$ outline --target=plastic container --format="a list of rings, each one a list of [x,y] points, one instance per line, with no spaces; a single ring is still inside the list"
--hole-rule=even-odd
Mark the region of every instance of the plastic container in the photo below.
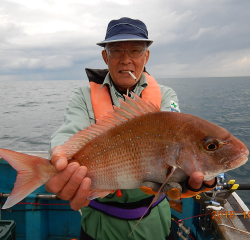
[[[3,240],[13,240],[17,239],[15,237],[15,231],[16,225],[14,221],[10,220],[0,220],[0,239]]]

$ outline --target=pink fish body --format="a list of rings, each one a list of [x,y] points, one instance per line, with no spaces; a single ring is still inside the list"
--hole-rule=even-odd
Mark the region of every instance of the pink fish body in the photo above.
[[[88,199],[93,199],[97,197],[102,197],[118,189],[131,189],[140,187],[141,183],[148,181],[164,183],[170,165],[176,169],[169,181],[182,182],[195,171],[201,171],[205,176],[205,180],[210,180],[219,174],[243,165],[247,160],[248,150],[242,142],[230,134],[227,130],[200,118],[187,114],[171,112],[162,112],[151,103],[147,103],[135,95],[135,100],[126,97],[126,101],[120,101],[120,108],[114,106],[114,112],[110,112],[95,124],[88,128],[76,134],[63,144],[60,152],[68,158],[70,162],[75,161],[82,165],[87,166],[88,170],[87,176],[91,178],[91,190]],[[58,173],[48,160],[0,148],[0,156],[10,163],[18,172],[14,188],[3,208],[8,208],[20,201],[37,188],[45,183],[52,177]]]

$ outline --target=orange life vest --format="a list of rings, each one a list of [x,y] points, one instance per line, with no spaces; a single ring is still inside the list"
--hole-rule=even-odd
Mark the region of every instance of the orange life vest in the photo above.
[[[95,119],[99,119],[107,114],[107,110],[111,110],[112,112],[113,108],[111,98],[108,87],[106,86],[105,86],[101,89],[102,83],[94,81],[90,81],[91,95],[91,100],[93,108]],[[148,84],[148,86],[143,90],[141,94],[141,98],[146,101],[148,101],[147,100],[160,107],[161,103],[161,91],[158,84],[154,78],[150,75],[148,73],[144,72],[144,75],[145,73]]]

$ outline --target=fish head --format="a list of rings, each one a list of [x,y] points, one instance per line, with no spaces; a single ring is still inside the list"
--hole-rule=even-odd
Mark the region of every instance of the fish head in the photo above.
[[[226,172],[233,169],[237,168],[246,163],[248,159],[249,152],[245,144],[235,137],[225,129],[219,126],[205,120],[196,117],[192,118],[188,122],[182,131],[186,131],[186,137],[183,138],[182,145],[180,149],[180,156],[177,161],[177,165],[189,176],[196,171],[201,171],[204,175],[204,180],[208,181],[216,177],[219,173]]]

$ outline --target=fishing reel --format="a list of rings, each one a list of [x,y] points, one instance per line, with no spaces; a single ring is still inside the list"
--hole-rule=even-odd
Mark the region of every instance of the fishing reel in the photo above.
[[[235,180],[230,180],[227,184],[225,181],[225,173],[222,173],[217,176],[217,185],[213,190],[205,192],[203,192],[193,197],[194,201],[199,203],[205,205],[208,210],[218,211],[222,210],[227,200],[235,190],[250,190],[250,185],[248,184],[235,184]]]

